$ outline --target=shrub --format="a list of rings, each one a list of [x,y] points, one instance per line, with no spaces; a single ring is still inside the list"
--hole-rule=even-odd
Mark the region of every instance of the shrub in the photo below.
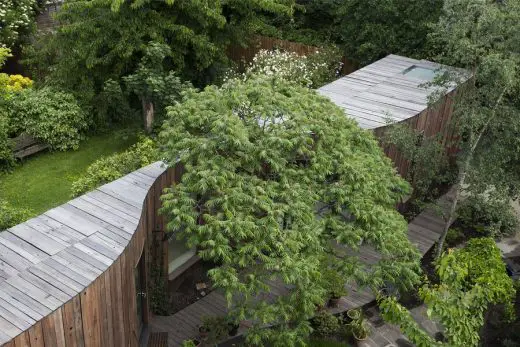
[[[458,216],[464,227],[471,228],[485,236],[499,237],[514,234],[518,226],[518,221],[514,211],[508,200],[501,200],[493,198],[489,198],[481,194],[467,197],[460,205],[458,209]]]
[[[148,138],[141,138],[138,143],[121,153],[115,154],[111,156],[99,159],[88,167],[85,174],[75,181],[72,186],[72,196],[76,197],[99,186],[117,179],[144,166],[151,164],[159,159],[159,153],[156,145],[152,139]]]
[[[83,137],[82,132],[87,130],[88,126],[85,113],[81,109],[76,100],[71,94],[59,91],[49,88],[44,88],[36,90],[28,89],[19,94],[11,100],[12,104],[10,115],[11,130],[17,132],[24,131],[36,138],[50,145],[52,149],[58,150],[77,149]]]
[[[446,236],[446,245],[451,247],[455,246],[464,240],[465,236],[463,232],[463,231],[458,228],[450,228]]]
[[[286,80],[291,81],[308,88],[317,88],[336,78],[341,68],[341,55],[335,49],[323,49],[307,56],[301,56],[296,53],[278,50],[262,50],[257,53],[250,64],[246,68],[244,76],[246,79],[253,75],[258,74],[270,76],[275,75]]]
[[[8,228],[23,222],[28,219],[32,217],[33,213],[29,210],[25,209],[12,207],[9,203],[5,201],[0,199],[0,232]]]
[[[14,165],[14,159],[11,146],[9,142],[8,135],[8,120],[4,113],[0,104],[0,171],[6,170],[10,168]]]
[[[35,9],[37,5],[37,1],[33,0],[0,0],[0,26],[0,45],[5,45],[12,47],[27,37],[31,30],[33,24],[35,13]]]
[[[317,314],[313,319],[314,334],[324,337],[333,335],[338,331],[340,327],[340,323],[338,318],[329,312],[325,310],[320,310]]]

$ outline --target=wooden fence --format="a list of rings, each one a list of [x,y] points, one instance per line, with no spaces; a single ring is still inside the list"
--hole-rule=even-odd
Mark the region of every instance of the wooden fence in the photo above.
[[[319,47],[307,45],[301,43],[264,36],[257,36],[248,47],[244,47],[237,45],[230,46],[227,51],[227,54],[229,58],[238,63],[241,68],[246,64],[252,61],[255,55],[261,50],[268,50],[281,49],[287,51],[293,52],[299,55],[310,55],[321,49]],[[342,61],[343,65],[341,75],[345,75],[355,71],[359,68],[359,64],[343,56]]]

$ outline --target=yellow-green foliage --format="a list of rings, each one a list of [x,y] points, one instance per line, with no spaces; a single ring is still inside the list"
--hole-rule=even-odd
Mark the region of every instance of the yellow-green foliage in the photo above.
[[[4,73],[0,73],[0,92],[4,93],[7,92],[18,92],[24,89],[32,87],[33,81],[29,78],[23,76],[19,74],[11,75]],[[10,50],[6,48],[0,48],[0,67],[2,67],[5,62],[8,58],[12,56]],[[2,96],[5,97],[5,95]]]
[[[6,87],[7,91],[16,92],[20,91],[24,89],[32,87],[33,83],[33,82],[30,78],[26,77],[23,76],[19,74],[14,74],[16,75],[7,75]],[[4,75],[6,74],[1,74]]]

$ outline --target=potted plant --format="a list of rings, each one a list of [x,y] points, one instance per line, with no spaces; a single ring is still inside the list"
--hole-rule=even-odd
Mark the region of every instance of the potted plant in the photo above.
[[[341,297],[347,294],[345,287],[345,281],[341,275],[336,271],[332,269],[327,269],[323,277],[324,281],[324,285],[328,292],[329,297],[328,306],[331,307],[338,307]]]
[[[352,334],[357,341],[362,341],[367,339],[371,332],[370,327],[366,319],[362,318],[359,318],[361,319],[355,321],[351,324]]]
[[[350,326],[350,330],[353,336],[358,342],[357,344],[360,345],[360,341],[367,339],[371,332],[369,323],[363,316],[361,309],[352,309],[347,311],[347,317],[351,319],[351,321],[348,325]]]
[[[239,327],[239,324],[234,320],[230,318],[228,318],[227,322],[228,330],[228,334],[229,336],[233,336],[237,335]]]
[[[358,320],[361,318],[361,310],[359,309],[351,309],[347,310],[346,314],[348,322],[348,324],[351,322]]]
[[[182,346],[183,347],[199,347],[201,346],[201,342],[196,339],[191,339],[183,341]]]
[[[208,327],[203,324],[204,325],[199,326],[198,330],[199,330],[200,337],[202,341],[206,341],[208,337],[209,333],[209,331]]]
[[[199,328],[199,332],[201,333],[201,337],[206,344],[212,345],[217,343],[227,337],[229,332],[228,322],[225,317],[207,316],[202,318],[203,324]]]

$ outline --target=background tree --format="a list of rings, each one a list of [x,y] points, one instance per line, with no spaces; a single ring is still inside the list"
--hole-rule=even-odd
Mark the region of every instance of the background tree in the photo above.
[[[302,340],[311,331],[307,320],[315,314],[315,305],[325,303],[327,289],[320,280],[323,269],[328,268],[339,273],[345,281],[377,289],[387,282],[409,287],[418,280],[418,253],[408,240],[406,223],[395,209],[395,204],[408,190],[407,184],[399,177],[371,134],[361,129],[330,101],[311,90],[277,78],[252,77],[244,81],[232,80],[219,89],[212,86],[199,93],[190,92],[183,103],[170,107],[161,137],[165,156],[170,166],[181,165],[185,168],[181,181],[163,195],[163,211],[169,218],[168,228],[186,240],[190,247],[196,246],[201,257],[220,264],[209,272],[215,286],[223,289],[229,302],[233,302],[232,313],[239,320],[250,319],[254,326],[248,333],[248,343],[258,344],[265,338],[280,346],[289,346]],[[269,291],[271,281],[280,281],[291,289],[272,304],[256,298]],[[373,248],[382,255],[381,261],[372,265],[364,264],[355,253],[361,246]],[[278,324],[278,329],[259,329],[265,324]],[[333,256],[333,266],[326,265]]]
[[[60,26],[55,34],[43,36],[31,49],[27,50],[28,57],[27,63],[33,66],[34,73],[45,78],[46,83],[53,84],[73,92],[85,106],[93,107],[107,80],[121,82],[121,77],[135,74],[151,40],[171,47],[171,53],[164,62],[165,71],[176,71],[180,78],[193,81],[200,86],[208,83],[215,74],[218,66],[226,63],[225,50],[231,42],[235,44],[247,42],[258,18],[257,14],[261,12],[275,12],[281,15],[290,15],[292,11],[292,0],[261,0],[249,1],[235,0],[215,1],[211,0],[195,1],[187,0],[165,1],[141,1],[129,2],[105,0],[74,0],[66,2],[57,15]],[[141,104],[132,106],[140,109]]]
[[[431,30],[430,25],[438,21],[444,0],[297,0],[296,12],[293,19],[276,16],[268,16],[267,22],[274,25],[265,25],[259,29],[264,35],[274,36],[315,45],[321,45],[325,42],[335,43],[342,48],[346,57],[366,65],[391,53],[414,57],[423,58],[429,54],[429,47],[427,43],[427,36]]]
[[[345,0],[339,6],[336,20],[337,34],[345,51],[346,56],[359,62],[364,65],[377,60],[389,54],[399,54],[407,56],[424,58],[427,53],[427,37],[430,30],[430,25],[438,20],[444,0]]]
[[[520,112],[517,92],[520,79],[519,69],[520,65],[519,45],[520,19],[520,2],[513,1],[446,0],[441,18],[431,34],[431,41],[440,53],[437,57],[437,61],[453,66],[462,67],[472,72],[473,78],[464,85],[463,91],[455,101],[454,118],[454,125],[458,131],[460,139],[459,168],[455,186],[455,194],[437,250],[437,259],[441,254],[443,244],[449,227],[455,218],[457,206],[463,190],[467,191],[469,195],[482,193],[497,194],[514,198],[518,196],[518,166],[516,166],[518,155],[506,156],[515,150],[509,146],[518,142],[518,125]],[[449,70],[445,75],[438,79],[438,84],[460,82],[461,72]],[[499,141],[493,141],[499,136],[503,138]],[[506,128],[510,129],[504,133],[500,131]],[[509,174],[499,175],[505,172]]]
[[[155,119],[156,108],[162,116],[166,105],[171,105],[178,101],[182,91],[190,87],[189,83],[182,83],[174,71],[165,71],[164,64],[164,59],[172,56],[172,50],[168,45],[155,42],[151,42],[146,49],[145,53],[134,74],[128,76],[124,76],[123,79],[129,91],[138,95],[141,100],[145,131],[150,133]]]
[[[444,334],[447,339],[446,343],[437,342],[419,327],[407,310],[398,303],[395,298],[386,298],[380,297],[380,307],[384,318],[390,322],[399,325],[403,331],[417,347],[443,346],[460,347],[478,347],[480,338],[479,333],[484,324],[485,314],[491,305],[504,304],[510,320],[512,318],[515,293],[512,279],[507,275],[500,251],[492,238],[477,238],[471,240],[461,249],[451,250],[442,257],[437,267],[440,284],[425,284],[419,291],[420,295],[428,307],[427,313],[430,319],[438,319],[445,329]]]

